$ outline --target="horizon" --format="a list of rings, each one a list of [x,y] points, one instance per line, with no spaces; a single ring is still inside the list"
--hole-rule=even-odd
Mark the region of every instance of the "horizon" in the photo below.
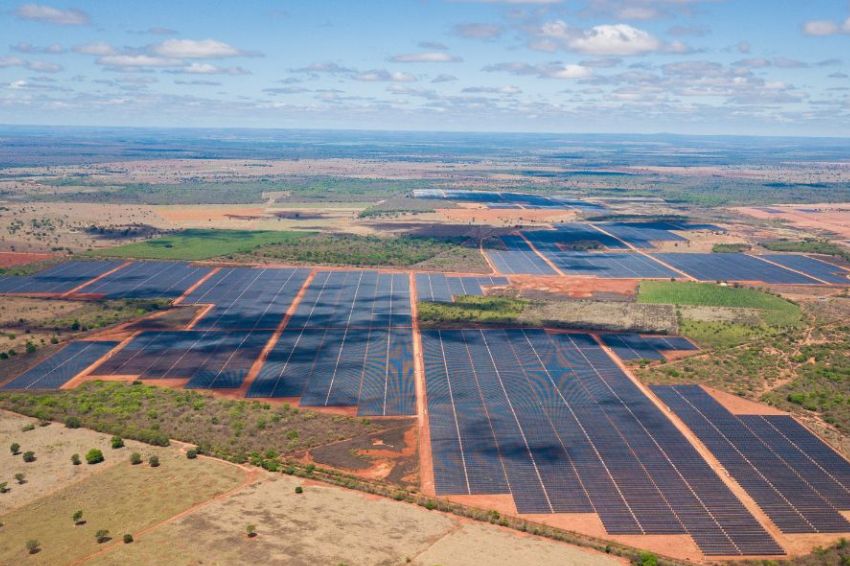
[[[846,138],[850,129],[850,62],[841,56],[850,48],[850,6],[845,0],[818,0],[774,9],[774,3],[760,0],[744,4],[721,0],[458,0],[349,3],[332,0],[308,4],[259,0],[208,7],[198,0],[173,5],[160,0],[143,5],[104,5],[90,0],[41,2],[15,2],[0,13],[0,23],[8,30],[5,51],[0,48],[0,122],[12,125],[87,127],[122,127],[505,133],[670,135]]]

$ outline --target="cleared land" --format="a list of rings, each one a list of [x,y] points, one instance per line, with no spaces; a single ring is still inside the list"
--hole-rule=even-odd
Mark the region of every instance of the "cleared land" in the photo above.
[[[27,482],[22,485],[15,484],[12,491],[0,497],[4,498],[16,492],[35,493],[36,497],[19,497],[13,510],[6,509],[0,520],[4,523],[0,547],[0,562],[7,564],[50,564],[71,563],[120,540],[124,533],[135,533],[239,485],[246,474],[236,466],[208,459],[189,460],[177,450],[156,448],[131,442],[119,449],[109,448],[109,437],[88,431],[63,429],[57,424],[27,432],[19,432],[31,419],[4,414],[1,421],[3,439],[20,438],[22,449],[36,452],[36,462],[11,466],[8,453],[3,455],[3,471],[22,470],[27,472]],[[83,456],[88,449],[97,447],[104,451],[104,463],[73,465],[70,460],[71,449]],[[28,554],[24,543],[32,538],[40,542],[40,551],[33,555]],[[128,458],[133,451],[139,451],[146,460],[144,464],[131,465]],[[101,529],[109,530],[109,541],[99,544],[94,534]],[[78,510],[82,510],[84,523],[76,526],[71,517]],[[151,467],[146,461],[151,455],[159,456],[160,467]]]

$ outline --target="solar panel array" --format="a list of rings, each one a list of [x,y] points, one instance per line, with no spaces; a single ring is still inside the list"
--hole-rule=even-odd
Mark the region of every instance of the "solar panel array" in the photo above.
[[[301,397],[302,406],[356,406],[359,415],[415,415],[415,388],[409,279],[408,275],[380,273],[372,271],[328,271],[317,274],[248,392],[249,397]]]
[[[686,239],[672,232],[672,230],[688,229],[687,226],[676,225],[665,222],[615,222],[598,224],[605,231],[637,248],[652,248],[655,241],[687,241]]]
[[[524,235],[531,241],[535,248],[544,253],[562,251],[570,246],[580,242],[597,242],[608,249],[624,249],[628,247],[620,241],[595,229],[591,225],[584,223],[563,223],[556,225],[554,230],[545,230],[523,231]]]
[[[194,284],[211,271],[210,269],[180,262],[136,262],[87,285],[79,290],[78,294],[100,295],[108,299],[142,299],[165,298],[171,299],[179,297]]]
[[[2,389],[7,390],[40,389],[57,389],[76,376],[114,348],[119,343],[114,341],[77,341],[69,344],[53,355],[8,383]]]
[[[285,269],[232,267],[224,268],[208,279],[183,300],[182,304],[212,304],[216,305],[196,323],[195,329],[218,330],[237,330],[275,329],[280,323],[310,273],[309,269]]]
[[[818,279],[829,283],[836,284],[850,285],[850,271],[824,261],[804,255],[790,254],[770,254],[763,257],[773,262],[814,277]]]
[[[447,276],[441,273],[416,273],[416,287],[418,300],[436,302],[452,302],[454,296],[484,296],[483,287],[503,286],[508,284],[507,278],[500,277],[481,276],[477,277],[465,276]]]
[[[520,235],[507,235],[500,238],[506,249],[487,248],[485,252],[495,266],[498,272],[504,274],[523,274],[556,275],[555,271],[536,253]]]
[[[47,293],[52,294],[59,294],[68,292],[88,281],[122,265],[123,261],[68,261],[54,266],[34,274],[23,276],[9,276],[0,278],[0,293],[12,293],[35,294]]]
[[[271,335],[270,331],[146,331],[137,335],[123,348],[96,369],[92,375],[122,375],[137,376],[143,379],[188,379],[186,388],[228,389],[239,388]]]
[[[511,494],[520,513],[597,512],[609,534],[690,534],[706,555],[782,555],[783,551],[744,507],[683,436],[588,335],[548,334],[540,330],[424,330],[423,335],[428,407],[437,494]]]
[[[740,253],[660,253],[653,256],[702,281],[760,281],[765,283],[786,284],[818,284],[816,280],[761,260],[749,255]]]
[[[605,345],[612,349],[619,358],[625,361],[646,360],[664,360],[663,352],[670,351],[691,351],[699,349],[685,337],[677,336],[648,336],[632,333],[624,334],[601,334],[600,338]]]
[[[679,274],[643,254],[626,252],[622,253],[562,251],[546,253],[547,257],[566,275],[585,275],[606,278],[630,278],[663,279],[680,276]]]
[[[834,454],[824,460],[812,458],[812,453],[824,452],[824,444],[783,419],[778,427],[773,424],[781,421],[770,417],[733,415],[698,385],[654,386],[654,391],[691,429],[742,487],[746,490],[783,533],[850,533],[850,523],[838,511],[850,509],[850,484],[847,464]],[[793,429],[790,438],[785,432]]]

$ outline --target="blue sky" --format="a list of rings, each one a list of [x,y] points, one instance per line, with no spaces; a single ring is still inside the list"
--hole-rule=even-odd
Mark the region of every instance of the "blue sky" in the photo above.
[[[178,1],[114,2],[73,0],[34,3],[0,2],[0,124],[206,127],[340,128],[344,129],[733,134],[850,136],[850,2],[843,0],[447,0]]]

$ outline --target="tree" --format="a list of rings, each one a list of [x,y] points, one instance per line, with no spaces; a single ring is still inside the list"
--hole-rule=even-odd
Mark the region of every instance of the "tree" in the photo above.
[[[246,527],[246,533],[249,538],[252,538],[256,536],[256,526],[252,524],[248,524]]]
[[[28,451],[24,452],[22,457],[24,462],[26,463],[30,463],[35,461],[36,460],[35,455],[33,451]]]
[[[81,460],[79,454],[74,453],[71,457],[71,461],[73,465],[79,465],[81,464]]]
[[[26,540],[26,548],[29,554],[36,554],[40,549],[40,544],[38,540],[34,539]]]
[[[87,463],[91,465],[103,462],[104,458],[102,451],[99,449],[93,448],[86,453],[85,458]]]
[[[301,486],[296,486],[295,489],[295,493],[298,494],[302,494],[303,492],[303,487]]]
[[[84,524],[83,517],[83,512],[82,510],[78,510],[74,512],[72,516],[73,522],[75,526],[79,525]]]
[[[149,465],[152,467],[159,467],[160,463],[158,456],[154,455],[152,455],[149,459]]]
[[[123,535],[123,542],[126,544],[132,543],[134,540],[132,535],[128,533]]]
[[[130,463],[133,465],[137,465],[142,463],[142,459],[141,455],[137,452],[133,452],[130,456]]]
[[[114,449],[119,449],[124,447],[124,442],[122,438],[118,436],[113,436],[111,440],[111,447]]]
[[[11,443],[10,448],[11,454],[15,456],[19,454],[20,450],[20,445],[17,443]]]
[[[197,456],[197,450],[193,448],[194,449],[189,449],[186,454],[187,458],[190,459],[195,459]]]
[[[64,420],[66,428],[75,429],[81,427],[81,422],[79,418],[74,416],[69,416]]]
[[[99,529],[95,534],[96,541],[100,544],[106,542],[110,539],[109,535],[109,531],[105,529]]]
[[[17,484],[21,485],[26,482],[25,478],[25,474],[21,472],[19,472],[14,475],[15,480],[19,483]]]
[[[9,489],[7,486],[8,486],[8,482],[0,482],[0,493],[5,493],[10,490]]]

